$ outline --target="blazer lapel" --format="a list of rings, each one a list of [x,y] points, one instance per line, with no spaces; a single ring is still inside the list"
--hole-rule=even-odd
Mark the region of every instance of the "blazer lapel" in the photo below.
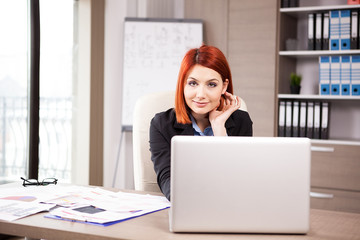
[[[175,121],[174,125],[174,129],[176,129],[177,133],[180,135],[194,135],[194,131],[192,125],[193,124],[181,124]]]

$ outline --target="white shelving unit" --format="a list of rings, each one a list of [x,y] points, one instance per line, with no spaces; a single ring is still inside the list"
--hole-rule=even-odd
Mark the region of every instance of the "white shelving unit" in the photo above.
[[[360,96],[347,96],[319,95],[319,56],[346,55],[360,55],[360,49],[355,50],[337,51],[319,50],[315,51],[307,50],[307,22],[309,13],[346,9],[360,9],[360,5],[344,5],[347,1],[339,0],[300,0],[300,7],[294,8],[280,8],[279,13],[278,33],[277,90],[277,100],[290,100],[302,102],[329,102],[329,140],[312,139],[311,188],[313,192],[319,192],[333,197],[326,199],[311,198],[311,207],[316,208],[354,212],[360,212],[360,100]],[[303,76],[300,94],[290,94],[290,82],[289,78],[291,72],[295,72]],[[296,50],[286,51],[286,39],[297,39],[298,46]],[[306,4],[317,5],[319,6],[306,6]],[[328,3],[332,5],[323,6]]]
[[[341,55],[358,55],[360,54],[360,50],[352,50],[332,51],[327,50],[311,51],[303,50],[299,50],[297,51],[280,51],[279,54],[281,56],[286,56],[296,58],[307,58],[305,57],[312,58],[322,56]]]
[[[331,120],[329,132],[329,140],[336,139],[337,143],[342,141],[347,142],[360,142],[360,108],[360,96],[331,96],[318,95],[319,67],[318,62],[319,56],[346,55],[360,55],[360,49],[344,50],[340,51],[320,50],[315,51],[307,50],[307,17],[309,13],[346,9],[360,9],[360,5],[331,5],[329,6],[302,6],[294,8],[280,8],[280,17],[279,55],[278,90],[278,99],[294,99],[306,101],[308,100],[319,101],[327,101],[331,103]],[[303,76],[302,87],[300,95],[289,94],[289,77],[291,72],[295,72]],[[298,50],[287,51],[285,47],[285,41],[290,38],[298,39]],[[316,0],[311,3],[316,5]],[[339,4],[344,2],[339,0]]]
[[[309,99],[314,100],[343,100],[345,101],[358,100],[360,106],[360,96],[334,96],[328,95],[330,96],[322,95],[312,95],[298,94],[300,95],[294,94],[278,94],[278,98],[281,99],[301,99],[305,100]]]

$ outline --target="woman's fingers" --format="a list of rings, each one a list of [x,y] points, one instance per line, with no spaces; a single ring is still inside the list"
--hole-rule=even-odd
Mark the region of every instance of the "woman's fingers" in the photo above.
[[[228,106],[234,106],[235,108],[239,108],[241,104],[240,99],[238,96],[230,94],[231,93],[226,92],[225,95],[225,105]]]

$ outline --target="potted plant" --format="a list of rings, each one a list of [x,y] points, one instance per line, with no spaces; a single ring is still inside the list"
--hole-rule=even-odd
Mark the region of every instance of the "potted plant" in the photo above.
[[[298,94],[300,93],[301,85],[302,76],[292,72],[290,75],[290,90],[291,94]]]

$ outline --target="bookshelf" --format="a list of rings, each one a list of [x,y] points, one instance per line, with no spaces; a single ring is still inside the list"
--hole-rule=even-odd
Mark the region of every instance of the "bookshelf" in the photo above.
[[[307,50],[307,17],[309,13],[346,9],[360,9],[360,5],[343,5],[344,1],[339,0],[337,6],[335,1],[330,1],[331,5],[320,5],[324,1],[312,1],[311,4],[316,6],[306,6],[306,1],[300,1],[300,7],[280,8],[279,35],[278,50],[278,62],[277,99],[289,99],[327,101],[331,103],[330,115],[331,119],[329,127],[329,140],[333,139],[337,141],[355,141],[355,144],[360,142],[360,128],[358,123],[360,122],[360,96],[327,96],[319,95],[318,91],[319,75],[319,56],[360,55],[360,49],[334,51],[326,50]],[[303,76],[301,93],[297,96],[290,93],[290,86],[289,77],[291,72],[295,72]],[[286,50],[286,39],[297,39],[297,47],[293,50]],[[342,118],[348,120],[347,124],[337,120]],[[344,133],[339,135],[339,128]],[[354,119],[358,121],[349,121],[349,119]],[[358,130],[355,134],[353,129]],[[349,137],[346,134],[351,133]],[[330,141],[324,141],[325,144]]]
[[[304,102],[329,102],[329,139],[312,139],[313,150],[312,154],[311,177],[311,187],[312,191],[329,194],[329,199],[311,198],[311,207],[316,208],[354,212],[360,212],[360,165],[360,96],[349,96],[319,95],[319,56],[360,55],[360,49],[334,51],[326,50],[307,50],[308,24],[308,14],[311,13],[335,10],[360,9],[360,5],[346,5],[347,1],[339,0],[330,0],[326,1],[316,0],[299,0],[299,7],[285,8],[279,8],[277,46],[278,53],[277,58],[276,91],[277,102],[276,111],[276,121],[275,132],[278,133],[279,113],[279,101],[286,100]],[[290,94],[290,75],[291,71],[302,75],[301,89],[300,94]],[[286,45],[287,39],[297,39],[297,45],[289,51]]]
[[[360,54],[360,50],[352,50],[332,51],[324,50],[318,51],[299,50],[297,51],[279,51],[279,55],[281,56],[285,56],[295,58],[295,59],[300,58],[316,58],[320,56],[340,55],[358,55]]]

